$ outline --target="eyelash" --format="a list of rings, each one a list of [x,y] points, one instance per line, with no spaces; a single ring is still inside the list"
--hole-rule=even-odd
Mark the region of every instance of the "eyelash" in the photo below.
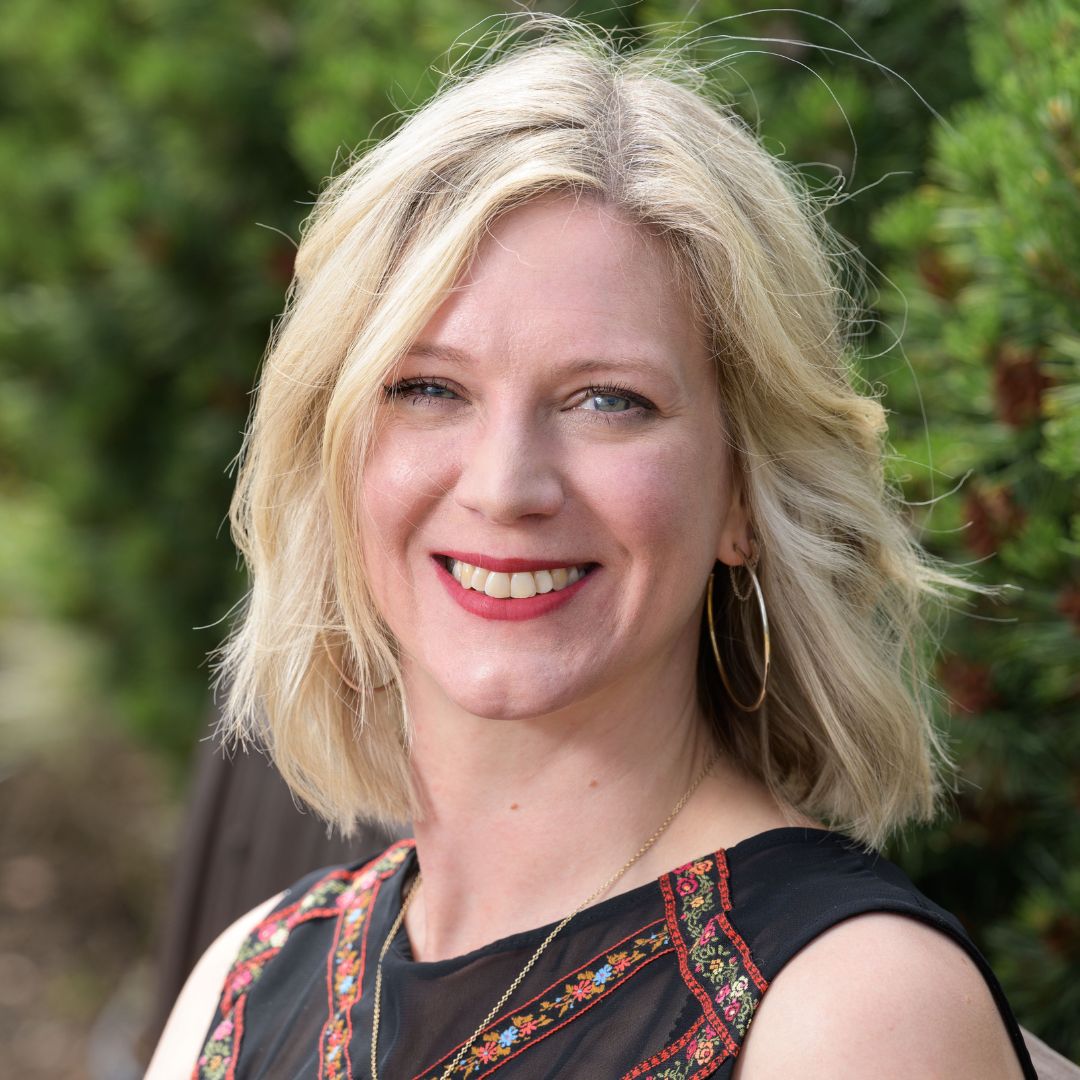
[[[613,413],[598,410],[589,410],[604,418],[608,422],[620,423],[631,418],[641,418],[644,412],[653,412],[656,408],[650,401],[626,386],[614,383],[587,387],[582,402],[596,396],[612,396],[624,398],[640,408],[640,412],[629,411]],[[391,384],[384,385],[383,389],[387,400],[406,398],[414,402],[429,405],[446,399],[413,392],[428,386],[433,386],[456,393],[451,386],[441,379],[429,377],[414,377]]]

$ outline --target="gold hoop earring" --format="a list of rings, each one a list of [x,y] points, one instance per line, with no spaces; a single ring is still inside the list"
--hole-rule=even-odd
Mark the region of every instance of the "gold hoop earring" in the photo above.
[[[763,668],[761,689],[755,700],[749,704],[739,700],[731,685],[721,658],[716,639],[712,599],[714,574],[710,572],[707,589],[707,615],[711,643],[717,668],[726,691],[734,704],[743,712],[755,712],[765,700],[771,656],[771,643],[766,609],[762,591],[752,562],[748,559],[745,565],[751,577],[751,586],[744,595],[738,591],[733,567],[728,567],[731,573],[733,589],[740,599],[748,599],[752,588],[756,594],[762,623],[763,639]]]

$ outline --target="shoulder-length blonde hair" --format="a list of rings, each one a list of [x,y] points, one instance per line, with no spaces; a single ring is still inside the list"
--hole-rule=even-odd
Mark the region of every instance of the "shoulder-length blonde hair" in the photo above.
[[[324,190],[303,233],[288,305],[268,348],[231,509],[233,536],[251,571],[251,591],[216,664],[227,686],[222,729],[230,737],[262,741],[295,793],[348,835],[358,818],[403,821],[419,812],[408,774],[409,725],[394,642],[371,601],[355,532],[364,463],[385,378],[465,268],[495,216],[542,193],[565,191],[600,199],[667,241],[711,342],[729,432],[762,554],[762,581],[775,648],[767,704],[754,715],[731,714],[703,633],[698,688],[722,748],[787,804],[875,846],[906,819],[931,817],[945,755],[926,707],[924,602],[951,582],[918,551],[883,478],[885,415],[879,402],[854,390],[847,332],[856,313],[841,280],[831,235],[796,176],[765,151],[743,121],[705,93],[695,65],[664,50],[622,51],[595,31],[566,19],[541,20],[539,38],[509,30],[499,49],[451,80],[392,135],[361,156]],[[756,605],[721,604],[724,637],[757,642]],[[743,685],[753,685],[759,674],[750,648],[741,651]]]

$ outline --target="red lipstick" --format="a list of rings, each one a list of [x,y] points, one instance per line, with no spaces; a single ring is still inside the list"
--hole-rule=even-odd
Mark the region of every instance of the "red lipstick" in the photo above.
[[[453,600],[466,611],[486,619],[500,621],[518,621],[535,618],[554,610],[571,600],[594,576],[596,569],[587,573],[576,582],[559,590],[524,598],[495,598],[471,589],[464,589],[453,577],[439,558],[433,556],[432,561],[437,576]],[[546,569],[574,564],[561,563],[531,564],[526,560],[502,559],[488,559],[487,564],[497,572],[519,572],[525,569]],[[485,566],[485,562],[475,562],[471,565]],[[461,561],[470,562],[470,558],[463,555]],[[512,568],[502,569],[503,565]],[[453,558],[459,557],[448,553]]]

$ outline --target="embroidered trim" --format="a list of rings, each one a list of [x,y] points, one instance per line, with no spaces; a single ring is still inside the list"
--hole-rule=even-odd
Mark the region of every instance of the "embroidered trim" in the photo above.
[[[712,1074],[724,1060],[737,1054],[754,1012],[768,983],[754,962],[750,950],[727,917],[731,907],[728,864],[723,849],[712,857],[686,864],[661,878],[667,923],[684,981],[701,1005],[703,1014],[674,1042],[624,1075],[624,1080],[647,1076],[649,1080],[692,1080]]]
[[[402,841],[388,849],[381,859],[360,873],[337,901],[340,909],[332,947],[328,956],[327,977],[329,1016],[323,1028],[319,1048],[319,1077],[325,1080],[341,1080],[352,1076],[349,1048],[352,1037],[351,1010],[360,997],[365,963],[369,915],[382,882],[396,872],[413,845],[412,841]]]
[[[488,1076],[529,1048],[582,1015],[658,958],[673,951],[668,930],[663,920],[655,920],[624,938],[614,946],[598,954],[577,969],[557,980],[531,1000],[498,1018],[483,1032],[451,1075],[455,1078]],[[413,1080],[433,1080],[439,1078],[462,1044],[460,1043],[439,1061],[418,1074]]]
[[[759,999],[768,987],[748,948],[727,917],[731,907],[726,854],[722,852],[685,865],[660,878],[666,918],[651,922],[548,986],[528,1002],[493,1021],[452,1074],[455,1080],[486,1077],[538,1042],[571,1023],[658,958],[674,951],[685,983],[701,1005],[701,1014],[677,1040],[626,1073],[623,1080],[697,1080],[708,1076],[738,1051]],[[361,994],[366,963],[369,916],[383,881],[397,872],[415,843],[404,839],[355,872],[332,870],[298,901],[265,918],[244,943],[227,977],[219,1006],[220,1019],[209,1036],[193,1073],[193,1080],[234,1080],[244,1025],[245,1000],[270,960],[281,950],[295,926],[315,918],[336,918],[335,932],[327,963],[328,1016],[319,1041],[319,1075],[326,1080],[344,1080],[352,1075],[348,1049],[352,1037],[351,1012]],[[438,1079],[460,1044],[413,1080]]]
[[[234,1080],[243,1031],[244,1010],[247,996],[262,974],[267,963],[280,952],[296,925],[318,918],[338,918],[342,915],[346,892],[357,879],[373,871],[387,877],[404,860],[413,841],[399,841],[380,856],[351,874],[343,869],[333,870],[321,879],[298,900],[269,915],[257,925],[242,945],[226,978],[218,1008],[219,1021],[213,1028],[193,1069],[192,1080]],[[383,863],[389,863],[392,867],[383,872]]]
[[[686,1048],[686,1059],[693,1064],[702,1064],[704,1069],[689,1074],[676,1063],[677,1071],[667,1070],[650,1075],[658,1078],[672,1076],[679,1077],[686,1076],[693,1077],[706,1076],[717,1068],[724,1058],[720,1057],[715,1064],[711,1064],[719,1042],[712,1028],[705,1023],[704,1016],[700,1016],[679,1039],[646,1061],[641,1063],[624,1076],[623,1080],[639,1077],[660,1065]]]
[[[242,996],[237,1001],[231,1013],[215,1026],[204,1047],[193,1074],[199,1080],[235,1080],[235,1056],[234,1049],[238,1047],[242,1036],[244,1007],[246,998]]]

